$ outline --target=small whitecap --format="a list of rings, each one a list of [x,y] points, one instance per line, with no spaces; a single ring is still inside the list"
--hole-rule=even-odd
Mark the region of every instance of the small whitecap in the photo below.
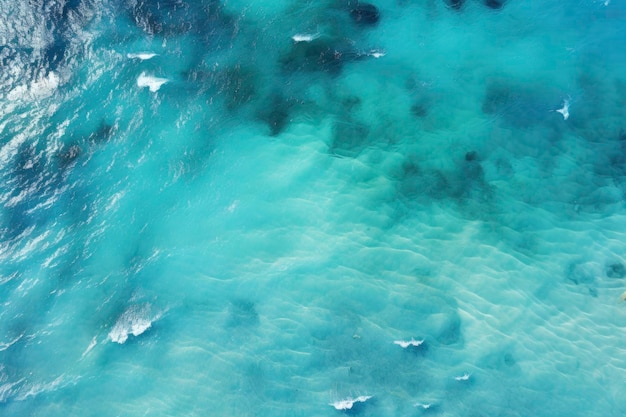
[[[363,403],[372,398],[372,396],[359,396],[355,398],[349,397],[343,400],[339,400],[329,404],[337,410],[343,411],[352,409],[355,403]]]
[[[169,80],[164,78],[160,78],[147,75],[145,72],[142,72],[137,79],[137,85],[141,88],[148,87],[151,92],[157,92],[163,84],[167,83]]]
[[[368,57],[369,56],[371,56],[375,58],[380,58],[386,55],[386,52],[383,50],[377,49],[373,49],[367,52]]]
[[[318,38],[319,38],[320,34],[319,33],[309,34],[303,33],[299,33],[292,36],[292,41],[293,39],[296,43],[303,42],[310,42]]]
[[[132,305],[118,318],[115,324],[109,333],[109,337],[114,343],[124,344],[128,339],[130,335],[139,336],[151,328],[153,322],[161,316],[152,314],[150,303],[141,305]]]
[[[416,340],[412,338],[412,339],[408,341],[400,340],[394,341],[393,343],[400,346],[404,349],[405,349],[409,347],[417,347],[421,346],[424,342],[424,340]]]
[[[566,120],[568,119],[570,114],[569,113],[570,101],[569,99],[565,99],[563,103],[563,104],[562,108],[555,110],[555,111],[563,115],[564,120]]]
[[[465,373],[462,375],[454,377],[455,380],[458,381],[468,381],[470,378],[471,374],[467,373]]]
[[[132,59],[149,60],[158,55],[158,54],[150,52],[140,52],[138,53],[129,53],[127,54],[127,58]]]

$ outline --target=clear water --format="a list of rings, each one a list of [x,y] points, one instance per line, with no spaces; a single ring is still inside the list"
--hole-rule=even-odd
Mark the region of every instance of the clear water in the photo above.
[[[458,9],[441,0],[377,0],[378,23],[354,13],[355,1],[150,0],[0,0],[0,416],[329,416],[347,413],[368,416],[626,416],[626,304],[622,299],[626,286],[626,6],[622,0],[508,0],[499,10],[468,0]],[[360,398],[344,412],[331,405]],[[403,349],[396,341],[424,341]]]

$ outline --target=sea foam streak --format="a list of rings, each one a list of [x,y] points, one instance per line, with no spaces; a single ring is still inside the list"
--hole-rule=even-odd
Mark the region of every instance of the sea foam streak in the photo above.
[[[140,52],[138,53],[129,53],[127,54],[127,58],[132,59],[149,60],[158,55],[159,54],[148,52]]]
[[[417,347],[421,346],[424,342],[424,340],[416,340],[412,338],[410,341],[405,341],[401,340],[395,341],[393,343],[400,346],[405,349],[411,346],[413,347]]]
[[[345,399],[336,401],[330,404],[332,406],[337,410],[348,410],[352,409],[355,403],[365,402],[373,396],[360,396],[356,398],[349,397]]]
[[[292,38],[296,43],[301,42],[310,42],[318,38],[320,35],[319,33],[309,34],[303,34],[299,33],[292,36]]]

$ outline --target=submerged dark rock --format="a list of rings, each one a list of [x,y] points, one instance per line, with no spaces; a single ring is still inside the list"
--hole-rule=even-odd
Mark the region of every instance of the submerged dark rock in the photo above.
[[[416,117],[419,118],[423,118],[427,116],[428,114],[428,107],[423,103],[416,103],[411,106],[411,114]]]
[[[367,3],[359,3],[350,11],[350,15],[353,21],[357,24],[363,26],[372,26],[377,24],[380,18],[380,13],[378,9],[375,5]]]
[[[63,150],[58,153],[57,155],[59,167],[63,169],[68,167],[70,165],[79,157],[82,152],[81,146],[74,144]]]
[[[93,132],[89,135],[87,141],[91,144],[96,144],[105,143],[109,141],[112,137],[116,130],[116,126],[108,123],[104,121],[102,121],[98,128]]]
[[[482,185],[485,181],[484,175],[484,171],[481,164],[478,161],[476,152],[468,152],[465,156],[465,160],[462,166],[462,178],[469,182],[478,183]]]
[[[569,281],[577,285],[586,284],[588,285],[593,283],[595,281],[594,270],[590,265],[586,263],[582,263],[572,262],[567,267],[565,273],[565,278]]]
[[[626,267],[621,263],[618,262],[607,265],[606,270],[606,276],[610,278],[624,278],[626,275]]]
[[[465,154],[465,161],[474,161],[478,160],[478,155],[476,151],[470,151]]]
[[[488,7],[496,10],[500,9],[504,6],[505,2],[505,0],[484,0],[484,4]]]
[[[293,99],[287,99],[280,94],[272,94],[268,102],[264,103],[262,108],[258,111],[257,116],[260,120],[266,123],[270,129],[270,136],[276,136],[281,133],[289,123],[289,117],[293,107],[297,102]]]
[[[356,157],[368,146],[369,127],[361,123],[350,121],[336,121],[333,127],[333,134],[332,141],[330,145],[330,152],[337,155],[343,156]]]
[[[402,176],[399,183],[399,192],[404,198],[413,199],[417,198],[431,200],[440,200],[450,196],[450,187],[448,181],[442,172],[432,169],[422,169],[414,162],[409,160],[402,165]]]

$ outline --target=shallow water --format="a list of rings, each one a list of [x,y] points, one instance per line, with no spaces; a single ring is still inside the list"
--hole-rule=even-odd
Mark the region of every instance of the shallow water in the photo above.
[[[323,415],[622,416],[626,413],[624,336],[626,276],[626,105],[626,6],[620,1],[505,1],[500,8],[483,2],[378,0],[375,9],[345,1],[92,0],[16,2],[0,0],[0,36],[0,414],[8,416],[181,416],[318,416]]]

